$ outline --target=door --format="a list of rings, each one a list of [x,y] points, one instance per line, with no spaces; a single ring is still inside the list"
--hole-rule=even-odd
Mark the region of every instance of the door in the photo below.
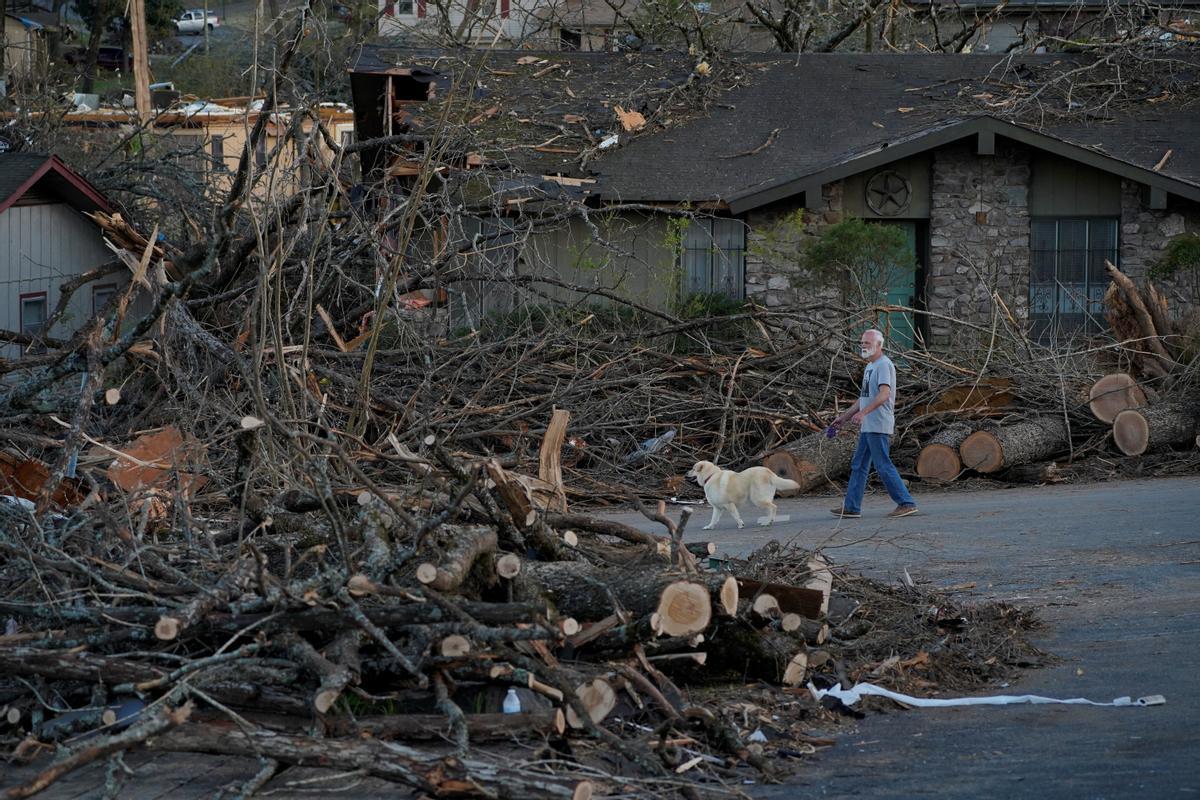
[[[885,274],[882,281],[880,302],[890,306],[918,307],[917,276],[918,253],[917,242],[917,223],[913,220],[881,223],[903,230],[908,253],[905,263],[884,266]],[[888,339],[890,349],[895,351],[912,349],[915,341],[915,325],[912,313],[895,311],[879,314],[877,324]]]

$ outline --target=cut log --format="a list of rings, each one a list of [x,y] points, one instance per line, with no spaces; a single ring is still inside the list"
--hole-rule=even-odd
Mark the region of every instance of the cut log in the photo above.
[[[482,555],[494,553],[497,547],[497,534],[494,528],[481,526],[454,528],[455,535],[449,548],[437,564],[426,562],[418,566],[417,577],[420,582],[439,591],[452,592],[461,586],[477,559]]]
[[[828,602],[821,590],[789,586],[781,584],[769,583],[747,578],[735,578],[739,596],[752,597],[764,592],[771,594],[778,601],[780,609],[785,613],[796,613],[811,620],[821,617],[823,605]]]
[[[520,557],[514,554],[505,554],[496,559],[495,566],[496,573],[501,577],[507,579],[515,578],[520,573],[521,567],[521,561]]]
[[[712,617],[712,601],[708,587],[701,584],[688,581],[676,581],[663,588],[657,610],[659,617],[659,630],[665,636],[687,636],[702,632],[708,627]]]
[[[781,614],[779,602],[774,596],[768,593],[763,593],[754,598],[752,605],[752,612],[761,617],[768,619],[778,618]]]
[[[770,629],[757,630],[742,619],[720,621],[705,644],[709,657],[706,664],[715,676],[723,672],[745,678],[758,678],[774,684],[797,685],[807,667],[807,646],[794,634],[788,634]]]
[[[614,601],[636,618],[658,611],[661,615],[662,595],[668,586],[681,581],[679,573],[638,571],[620,568],[602,569],[586,562],[527,562],[514,582],[517,595],[522,598],[552,601],[561,616],[569,616],[581,621],[595,621],[603,619],[614,611]],[[736,614],[739,591],[737,583],[731,576],[712,574],[689,575],[683,582],[697,584],[703,587],[718,613],[729,615]]]
[[[576,694],[586,710],[591,721],[598,724],[606,718],[616,705],[616,693],[608,682],[599,677],[576,688]],[[571,728],[583,728],[583,723],[572,707],[568,706],[567,711],[567,721]]]
[[[471,652],[471,642],[464,636],[455,634],[446,637],[442,639],[439,645],[440,654],[445,657],[452,658],[459,658],[465,656]]]
[[[1111,373],[1102,377],[1093,384],[1089,391],[1089,407],[1096,419],[1107,424],[1112,424],[1119,413],[1130,408],[1138,408],[1146,406],[1146,395],[1132,377],[1126,373]]]
[[[793,480],[801,486],[798,492],[805,492],[848,474],[858,438],[853,431],[846,430],[831,440],[822,433],[815,433],[770,452],[764,457],[763,464],[781,477]]]
[[[916,465],[916,472],[924,480],[943,482],[953,482],[962,471],[962,464],[959,452],[959,446],[973,431],[972,427],[964,423],[954,423],[944,428],[930,438],[929,442],[920,450]]]
[[[1178,405],[1167,404],[1136,409],[1127,409],[1118,414],[1113,423],[1114,441],[1123,454],[1130,456],[1140,455],[1148,451],[1171,444],[1192,440],[1197,431],[1197,419],[1195,411]]]
[[[220,578],[212,589],[198,596],[181,609],[169,615],[164,615],[155,623],[155,634],[158,639],[165,641],[173,641],[186,629],[195,624],[214,608],[228,602],[230,598],[241,593],[256,573],[256,562],[251,558],[243,558],[236,563],[230,571]]]
[[[960,455],[964,467],[983,473],[991,473],[1017,465],[1048,459],[1066,450],[1069,445],[1067,428],[1063,418],[1055,416],[1045,416],[1037,419],[975,432],[965,438],[960,446]]]

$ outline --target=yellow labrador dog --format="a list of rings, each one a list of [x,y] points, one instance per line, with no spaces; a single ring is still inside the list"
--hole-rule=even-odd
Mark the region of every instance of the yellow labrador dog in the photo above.
[[[736,472],[720,468],[712,462],[698,461],[686,476],[696,478],[698,484],[704,488],[706,498],[713,508],[712,520],[703,530],[712,529],[720,518],[722,510],[728,510],[735,520],[739,529],[745,527],[736,505],[748,501],[768,512],[766,525],[770,525],[776,517],[777,509],[773,499],[777,490],[792,490],[801,488],[798,483],[778,476],[766,467],[752,467],[741,472]]]

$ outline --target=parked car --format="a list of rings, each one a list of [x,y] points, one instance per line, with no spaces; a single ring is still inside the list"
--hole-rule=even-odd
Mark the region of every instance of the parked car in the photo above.
[[[206,12],[202,9],[193,9],[182,12],[174,22],[179,34],[200,34],[207,28],[210,32],[220,25],[217,15],[211,12]]]
[[[132,53],[126,52],[122,46],[110,46],[100,45],[97,56],[97,66],[102,69],[113,71],[117,70],[132,71]],[[71,65],[80,65],[86,63],[87,55],[87,47],[74,47],[64,53],[64,60]]]

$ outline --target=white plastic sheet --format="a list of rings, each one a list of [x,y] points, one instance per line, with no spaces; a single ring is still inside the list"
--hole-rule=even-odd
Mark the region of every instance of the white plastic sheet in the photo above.
[[[817,701],[826,696],[833,696],[848,706],[857,703],[863,696],[879,696],[888,698],[913,707],[926,708],[991,705],[1038,704],[1060,704],[1114,707],[1163,705],[1166,701],[1162,695],[1151,695],[1134,699],[1128,696],[1119,697],[1109,702],[1100,702],[1082,698],[1060,699],[1031,695],[1003,695],[976,697],[944,698],[919,698],[892,691],[869,683],[859,683],[850,689],[842,689],[840,683],[827,690],[818,689],[810,682],[807,687]]]

